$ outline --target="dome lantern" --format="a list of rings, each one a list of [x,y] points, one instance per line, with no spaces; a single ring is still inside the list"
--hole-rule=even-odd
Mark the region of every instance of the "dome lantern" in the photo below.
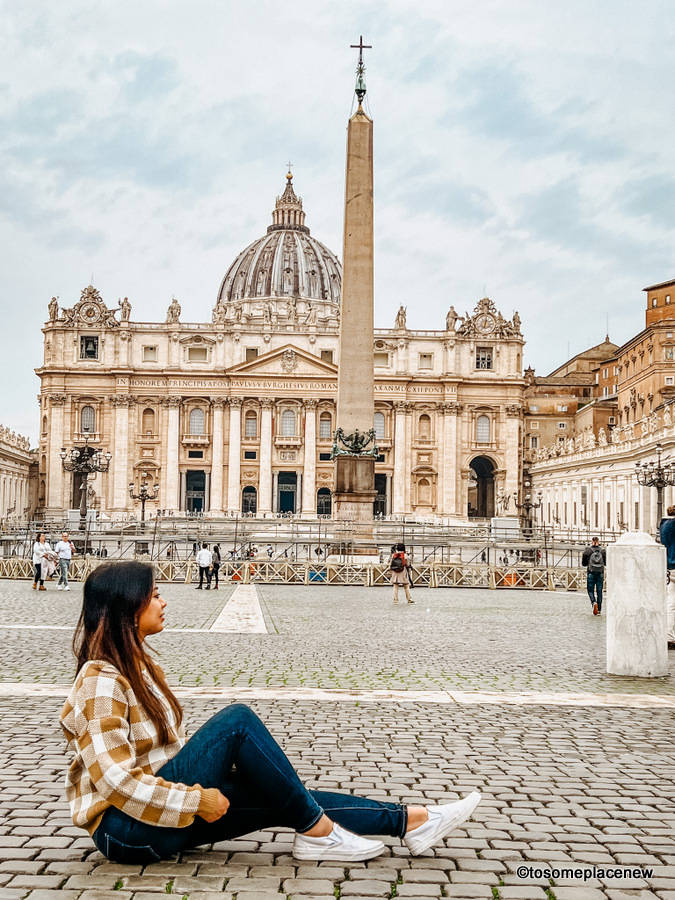
[[[290,169],[286,176],[287,182],[284,191],[281,196],[276,198],[276,203],[272,215],[273,224],[267,228],[268,233],[280,229],[295,229],[309,234],[309,228],[305,226],[305,214],[302,207],[302,200],[295,193],[292,182],[293,176]]]

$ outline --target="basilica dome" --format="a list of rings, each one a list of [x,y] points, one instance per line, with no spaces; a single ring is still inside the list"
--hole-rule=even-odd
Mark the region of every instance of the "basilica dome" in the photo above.
[[[271,224],[266,234],[252,243],[239,254],[227,271],[219,289],[217,303],[218,307],[234,301],[279,297],[321,301],[339,306],[341,289],[342,269],[339,260],[327,247],[310,235],[310,230],[305,224],[305,213],[302,207],[302,200],[295,193],[292,181],[293,175],[289,172],[286,177],[287,182],[283,194],[277,198]]]

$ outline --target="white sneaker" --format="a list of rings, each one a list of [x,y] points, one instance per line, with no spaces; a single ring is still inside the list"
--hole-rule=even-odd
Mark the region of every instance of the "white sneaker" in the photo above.
[[[63,590],[64,588],[64,586],[60,584],[58,585],[57,586],[57,590]]]
[[[471,816],[481,799],[481,794],[476,790],[459,801],[453,803],[428,807],[428,821],[406,834],[403,840],[413,856],[420,855],[439,842],[467,819]]]
[[[297,859],[308,860],[359,861],[371,859],[381,854],[384,850],[384,844],[379,840],[374,840],[357,835],[341,827],[338,823],[334,823],[332,832],[328,836],[322,837],[312,837],[300,834],[296,834],[293,846],[292,855]]]
[[[67,584],[64,588],[65,591],[70,591],[70,588]]]

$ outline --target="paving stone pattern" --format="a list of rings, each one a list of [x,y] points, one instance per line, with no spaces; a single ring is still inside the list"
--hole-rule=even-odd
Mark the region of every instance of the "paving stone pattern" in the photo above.
[[[444,802],[477,787],[485,796],[473,819],[422,858],[412,858],[399,840],[386,838],[386,854],[365,864],[303,863],[291,858],[292,833],[283,829],[266,830],[150,866],[125,866],[105,861],[86,834],[72,825],[62,791],[66,756],[58,722],[61,699],[31,696],[3,699],[0,748],[0,900],[154,900],[164,892],[194,900],[268,900],[272,898],[485,898],[489,900],[675,900],[675,731],[671,710],[625,708],[312,701],[293,699],[252,702],[310,787],[348,791],[405,802]],[[471,591],[415,591],[416,606],[394,608],[385,589],[265,586],[260,590],[266,617],[276,630],[268,635],[165,634],[154,641],[173,684],[274,685],[331,687],[526,690],[674,694],[672,680],[611,679],[604,675],[604,619],[593,619],[581,595]],[[0,681],[66,683],[73,677],[69,631],[1,630]],[[72,624],[78,615],[78,592],[35,594],[22,584],[0,584],[0,623],[6,624]],[[169,602],[168,627],[205,628],[227,599],[172,585],[162,588]],[[648,867],[652,874],[632,879],[546,874],[543,869],[592,867]],[[221,707],[215,699],[185,699],[188,727],[192,731]]]

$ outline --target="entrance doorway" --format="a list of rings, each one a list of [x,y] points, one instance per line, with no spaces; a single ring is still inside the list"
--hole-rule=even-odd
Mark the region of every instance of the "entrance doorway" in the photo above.
[[[255,487],[251,486],[246,486],[242,492],[242,513],[247,514],[255,514],[257,511],[257,492]]]
[[[376,495],[373,505],[373,512],[374,516],[386,516],[386,511],[387,499],[386,495],[387,489],[387,476],[384,474],[375,474],[374,484]]]
[[[205,508],[206,476],[204,470],[189,470],[186,474],[186,510],[190,513],[197,513],[204,512]]]
[[[332,498],[330,489],[324,487],[319,489],[317,493],[317,515],[321,515],[330,516],[332,508]]]
[[[468,495],[468,514],[470,518],[490,518],[494,516],[494,465],[488,457],[480,456],[472,460],[470,464],[470,479]]]
[[[279,472],[278,477],[278,512],[296,513],[297,480],[297,472]]]

